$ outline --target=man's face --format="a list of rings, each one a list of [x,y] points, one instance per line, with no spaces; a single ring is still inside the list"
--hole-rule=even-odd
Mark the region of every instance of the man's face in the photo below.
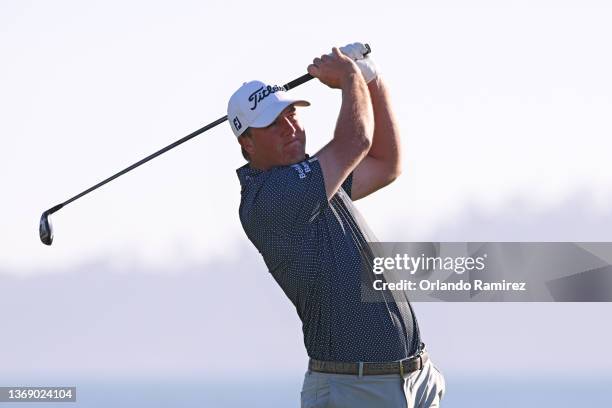
[[[268,169],[275,166],[295,164],[305,159],[305,132],[298,120],[297,116],[296,109],[293,105],[288,105],[279,115],[274,122],[264,128],[249,128],[250,136],[240,137],[239,141],[243,148],[249,153],[251,165],[256,168],[263,169]]]

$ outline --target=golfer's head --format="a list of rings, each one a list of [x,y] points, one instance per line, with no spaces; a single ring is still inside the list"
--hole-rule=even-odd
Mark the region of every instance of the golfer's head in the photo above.
[[[305,158],[305,133],[297,117],[296,106],[306,106],[310,105],[308,101],[292,99],[288,97],[284,88],[280,86],[265,84],[259,81],[247,82],[233,94],[228,104],[228,121],[242,148],[243,154],[255,168],[267,169],[274,166],[295,164]]]

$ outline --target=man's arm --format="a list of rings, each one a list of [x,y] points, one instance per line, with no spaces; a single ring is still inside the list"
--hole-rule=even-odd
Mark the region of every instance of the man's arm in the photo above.
[[[401,173],[401,154],[398,124],[392,110],[386,86],[382,78],[378,76],[368,83],[374,114],[374,120],[375,126],[372,144],[368,153],[356,167],[353,174],[351,198],[357,200],[364,197],[393,182]]]
[[[356,64],[349,58],[341,53],[338,49],[334,47],[332,56],[325,55],[320,58],[316,58],[308,68],[308,72],[325,84],[333,88],[342,89],[342,102],[333,138],[317,155],[323,173],[327,198],[331,199],[348,176],[352,172],[368,153],[372,144],[374,128],[374,118],[370,94],[368,87]]]

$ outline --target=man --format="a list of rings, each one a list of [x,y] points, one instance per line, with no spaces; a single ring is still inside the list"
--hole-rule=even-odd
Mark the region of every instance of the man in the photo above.
[[[297,116],[296,106],[308,106],[309,102],[289,98],[282,87],[267,85],[258,81],[246,83],[232,95],[228,105],[228,120],[249,163],[237,170],[241,186],[240,220],[248,237],[260,252],[271,274],[295,306],[303,325],[304,342],[310,359],[302,390],[302,407],[437,407],[444,391],[444,379],[426,355],[409,301],[387,292],[372,290],[364,276],[373,273],[370,269],[372,254],[366,242],[372,239],[352,203],[387,185],[399,176],[401,166],[399,133],[384,83],[370,58],[364,56],[365,46],[355,43],[314,59],[307,71],[326,86],[342,91],[342,101],[333,139],[311,158],[305,154],[305,131]]]

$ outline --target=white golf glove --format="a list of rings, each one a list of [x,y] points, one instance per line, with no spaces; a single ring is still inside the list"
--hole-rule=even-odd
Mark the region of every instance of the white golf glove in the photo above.
[[[360,70],[367,84],[377,77],[379,73],[377,68],[374,62],[369,55],[363,56],[368,51],[364,44],[356,42],[339,48],[342,53],[343,53],[355,61]]]

